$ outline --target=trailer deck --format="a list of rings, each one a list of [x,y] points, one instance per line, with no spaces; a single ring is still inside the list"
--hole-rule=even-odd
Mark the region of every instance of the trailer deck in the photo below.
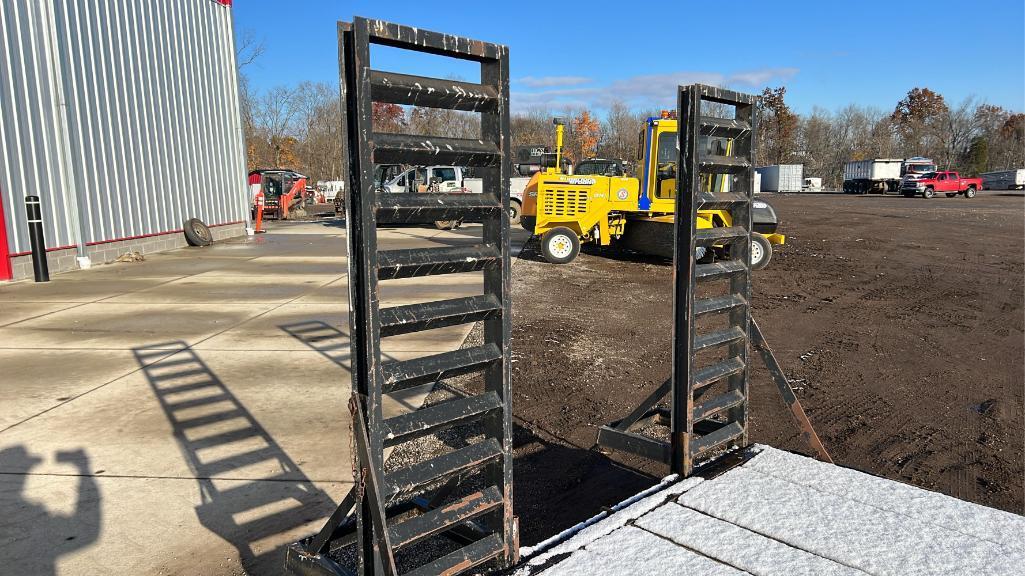
[[[533,548],[523,548],[517,576],[596,576],[604,574],[672,574],[707,575],[748,574],[793,576],[797,574],[1020,574],[1025,562],[1025,517],[962,501],[955,498],[768,447],[757,445],[725,457],[743,461],[717,477],[715,471],[683,480],[670,476],[660,485]]]

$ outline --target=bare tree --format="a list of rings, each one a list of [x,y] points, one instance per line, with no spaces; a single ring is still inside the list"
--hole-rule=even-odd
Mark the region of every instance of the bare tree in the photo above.
[[[968,97],[959,105],[955,108],[948,108],[940,120],[938,139],[942,146],[941,164],[949,169],[956,166],[967,157],[972,140],[980,134],[980,120],[976,114],[977,106],[973,97]]]
[[[236,66],[239,71],[252,64],[264,54],[265,50],[265,45],[262,38],[258,38],[252,30],[248,29],[244,29],[236,40]]]
[[[293,159],[288,157],[293,149],[296,110],[294,103],[297,91],[284,86],[277,86],[266,91],[252,102],[252,116],[257,148],[257,158],[265,162],[269,161],[275,167],[287,167],[282,163],[287,160],[291,163]]]
[[[627,105],[621,101],[616,101],[611,104],[602,126],[599,153],[603,156],[618,159],[635,160],[637,155],[637,135],[642,126],[643,120],[639,115],[631,111]]]

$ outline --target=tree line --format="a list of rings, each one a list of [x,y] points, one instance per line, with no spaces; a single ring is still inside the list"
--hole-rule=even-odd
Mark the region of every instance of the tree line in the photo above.
[[[970,97],[955,105],[949,104],[942,95],[927,88],[914,88],[889,111],[852,104],[832,112],[816,106],[808,115],[795,114],[785,102],[786,87],[763,90],[759,101],[760,125],[758,135],[759,162],[763,164],[803,163],[805,176],[822,176],[825,186],[840,187],[844,162],[875,158],[904,158],[922,156],[933,159],[941,169],[956,170],[968,175],[977,175],[987,171],[1025,167],[1025,114],[982,102]]]
[[[851,104],[833,112],[817,106],[808,114],[796,114],[786,102],[786,87],[764,88],[758,100],[758,164],[804,164],[804,175],[822,177],[826,187],[840,187],[844,162],[863,159],[925,156],[934,159],[940,167],[973,175],[992,170],[1025,167],[1025,115],[969,98],[953,106],[942,95],[927,88],[913,88],[891,111]],[[249,168],[290,168],[305,174],[313,181],[342,179],[342,129],[338,89],[324,83],[303,82],[292,87],[281,86],[258,92],[252,90],[241,73],[242,112]],[[660,115],[658,110],[635,110],[620,102],[613,102],[602,117],[585,108],[557,110],[535,109],[511,115],[512,146],[555,146],[555,131],[552,121],[556,116],[564,118],[566,155],[573,161],[593,156],[637,160],[639,134],[646,118]],[[479,116],[473,113],[375,103],[372,111],[375,131],[467,138],[480,137]]]

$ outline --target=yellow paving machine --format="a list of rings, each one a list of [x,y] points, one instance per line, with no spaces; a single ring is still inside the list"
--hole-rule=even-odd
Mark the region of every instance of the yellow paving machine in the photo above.
[[[605,174],[565,173],[559,168],[564,125],[560,119],[555,119],[557,140],[555,165],[536,174],[525,190],[521,224],[527,231],[540,236],[542,253],[549,262],[563,264],[571,261],[578,255],[582,241],[606,246],[615,241],[632,250],[671,258],[673,254],[673,239],[678,147],[678,121],[673,112],[663,111],[660,117],[648,118],[640,132],[637,168],[639,178],[609,172]],[[763,269],[770,261],[774,245],[785,244],[785,236],[777,232],[778,220],[772,206],[757,199],[752,205],[753,231],[751,253],[751,269]],[[730,212],[723,210],[700,210],[698,214],[698,228],[731,227]],[[733,138],[702,136],[701,143],[711,154],[728,157],[732,155]],[[702,186],[709,192],[729,192],[733,183],[731,174],[703,175]],[[726,256],[724,247],[718,247],[697,257],[707,260]],[[591,167],[607,164],[590,162]]]

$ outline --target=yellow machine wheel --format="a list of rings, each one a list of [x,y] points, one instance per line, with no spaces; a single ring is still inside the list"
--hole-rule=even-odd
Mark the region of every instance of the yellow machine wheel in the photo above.
[[[751,236],[751,251],[750,255],[751,261],[751,270],[759,270],[765,268],[769,263],[772,257],[772,245],[767,237],[754,232]]]
[[[541,241],[541,246],[542,254],[548,262],[555,264],[564,264],[572,261],[576,257],[580,250],[580,242],[576,233],[572,230],[566,227],[556,227],[542,234]]]

